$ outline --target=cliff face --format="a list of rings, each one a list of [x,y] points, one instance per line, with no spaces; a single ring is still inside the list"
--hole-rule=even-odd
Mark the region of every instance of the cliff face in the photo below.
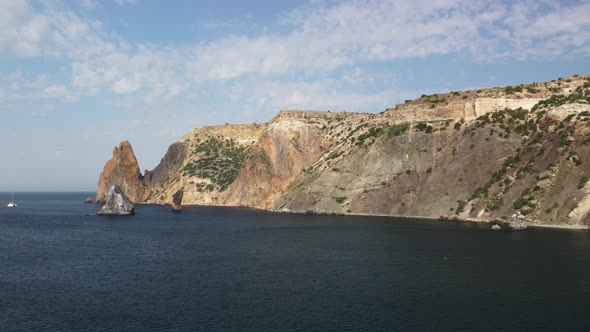
[[[172,145],[158,166],[152,171],[146,171],[145,179],[150,192],[144,201],[147,203],[164,204],[170,203],[172,195],[179,190],[184,191],[183,204],[227,205],[228,187],[234,182],[245,159],[252,147],[258,140],[266,126],[260,125],[226,125],[206,127],[194,130]]]
[[[450,216],[479,220],[505,218],[518,210],[525,214],[528,222],[548,224],[590,224],[590,77],[573,77],[551,82],[523,86],[456,92],[422,97],[378,114],[339,113],[300,111],[282,111],[270,122],[260,125],[206,127],[194,130],[172,146],[158,167],[145,175],[146,191],[141,201],[151,203],[170,203],[174,191],[184,190],[185,204],[247,206],[277,211],[398,215],[431,217]],[[142,185],[135,182],[138,192]]]
[[[98,189],[96,199],[97,202],[105,202],[109,189],[113,185],[118,185],[123,193],[133,202],[142,202],[146,190],[141,173],[140,174],[139,166],[130,143],[125,141],[114,148],[111,160],[106,163],[98,181]]]
[[[236,180],[229,189],[226,201],[228,205],[240,205],[268,209],[273,207],[278,196],[283,193],[289,184],[332,146],[336,141],[337,137],[334,133],[335,127],[348,123],[362,121],[366,116],[350,113],[341,113],[290,111],[282,111],[269,123],[258,141],[247,156]]]

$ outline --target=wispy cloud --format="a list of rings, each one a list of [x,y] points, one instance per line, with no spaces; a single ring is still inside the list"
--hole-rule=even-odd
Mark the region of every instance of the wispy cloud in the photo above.
[[[114,1],[117,5],[122,6],[126,5],[133,4],[137,3],[137,0],[114,0]]]
[[[528,2],[524,1],[503,2],[476,0],[375,1],[312,2],[277,19],[281,32],[268,31],[255,36],[231,35],[200,43],[177,46],[137,43],[105,31],[103,22],[85,20],[64,4],[48,2],[34,8],[25,0],[0,0],[0,57],[5,59],[46,58],[65,61],[70,72],[70,81],[46,82],[34,96],[60,96],[69,102],[77,100],[76,96],[92,96],[103,93],[118,95],[137,95],[142,102],[177,97],[194,90],[211,88],[210,82],[249,82],[242,87],[253,95],[259,94],[258,86],[272,86],[273,91],[285,91],[297,85],[298,90],[280,94],[285,105],[302,106],[309,102],[314,106],[331,107],[324,102],[310,102],[321,99],[317,94],[330,95],[324,83],[327,76],[353,86],[365,84],[371,78],[358,68],[368,63],[379,63],[438,55],[460,54],[476,61],[490,62],[506,59],[536,59],[582,57],[590,55],[590,4],[582,2],[563,4],[553,1]],[[383,90],[352,98],[362,102],[369,100],[384,101]],[[345,107],[336,101],[348,98],[333,98],[333,107]],[[136,3],[129,0],[114,0],[119,5]],[[262,99],[272,100],[270,89],[263,89],[269,95]],[[91,7],[96,3],[88,0],[82,4]]]
[[[93,10],[100,6],[100,5],[97,0],[80,0],[80,2],[79,2],[81,7],[87,10]]]

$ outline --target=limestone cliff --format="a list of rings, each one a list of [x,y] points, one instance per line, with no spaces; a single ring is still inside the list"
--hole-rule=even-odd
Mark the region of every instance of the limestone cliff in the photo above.
[[[227,205],[240,205],[268,209],[273,207],[278,196],[283,193],[289,184],[331,148],[339,137],[337,133],[339,127],[348,124],[357,123],[369,117],[361,114],[300,111],[281,111],[268,125],[246,158],[237,178],[229,189],[226,201]]]
[[[252,147],[258,140],[266,126],[260,125],[226,125],[222,126],[211,126],[193,130],[178,142],[172,145],[158,166],[152,171],[146,171],[145,179],[150,192],[144,201],[147,203],[164,204],[170,203],[173,194],[179,190],[184,191],[183,204],[227,205],[226,200],[229,186],[236,178],[244,160]]]
[[[134,190],[145,190],[141,200],[146,203],[169,204],[175,191],[184,191],[184,204],[243,206],[290,212],[373,214],[434,217],[447,216],[478,220],[505,218],[516,211],[522,211],[528,223],[590,225],[590,77],[576,76],[551,82],[423,96],[377,114],[341,113],[306,111],[282,111],[268,123],[257,125],[228,125],[196,129],[171,146],[159,166],[145,174],[145,188],[141,181],[133,182]]]
[[[128,141],[124,141],[114,148],[112,155],[112,159],[106,163],[98,181],[98,189],[96,199],[97,202],[105,202],[109,189],[113,185],[118,185],[123,193],[133,202],[139,202],[143,201],[146,190],[136,157],[130,144]]]

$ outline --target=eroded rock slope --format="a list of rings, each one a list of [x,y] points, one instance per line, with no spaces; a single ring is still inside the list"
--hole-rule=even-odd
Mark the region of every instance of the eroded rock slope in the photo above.
[[[168,204],[176,191],[183,190],[185,204],[244,206],[289,212],[374,214],[434,217],[446,216],[482,220],[504,218],[518,210],[525,214],[528,222],[552,224],[590,224],[590,78],[576,76],[550,82],[425,96],[376,114],[342,113],[303,111],[282,111],[268,123],[257,125],[232,125],[196,129],[171,146],[161,163],[152,171],[146,171],[144,178],[133,172],[108,171],[101,176],[101,183],[126,182],[121,187],[133,201],[149,203]],[[128,169],[110,161],[105,168]]]

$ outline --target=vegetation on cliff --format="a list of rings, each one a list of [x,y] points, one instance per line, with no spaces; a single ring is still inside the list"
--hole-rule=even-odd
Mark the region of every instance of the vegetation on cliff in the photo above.
[[[590,224],[590,195],[587,191],[590,152],[590,77],[576,77],[549,82],[424,96],[379,114],[366,114],[298,111],[282,111],[271,122],[248,129],[243,125],[240,130],[251,130],[243,138],[232,125],[199,129],[184,137],[177,149],[182,152],[171,154],[162,161],[168,171],[150,175],[148,202],[163,203],[177,190],[184,189],[186,204],[242,205],[273,210],[322,213],[352,213],[438,217],[443,215],[486,220],[505,218],[518,210],[531,222],[581,224]]]
[[[240,167],[252,146],[246,146],[240,145],[233,139],[224,139],[220,137],[213,137],[198,143],[194,148],[192,155],[199,157],[196,160],[189,162],[183,167],[181,171],[184,176],[191,177],[197,177],[203,179],[209,179],[211,184],[200,182],[196,184],[196,190],[200,192],[217,190],[224,191],[234,182],[238,174]]]

